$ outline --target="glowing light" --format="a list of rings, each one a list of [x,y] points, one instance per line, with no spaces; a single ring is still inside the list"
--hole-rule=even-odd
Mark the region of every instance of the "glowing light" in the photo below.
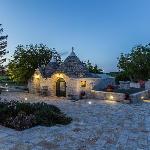
[[[144,96],[141,96],[142,101],[144,98]]]
[[[36,74],[33,76],[37,79],[39,79],[41,77],[37,74]]]
[[[6,89],[7,92],[10,90]]]
[[[112,95],[108,98],[111,100],[115,99],[114,98]]]
[[[61,74],[56,74],[56,77],[59,78],[63,78],[63,75]]]
[[[91,105],[93,103],[90,101],[87,103]]]
[[[150,100],[142,100],[145,102],[150,103]]]
[[[114,101],[106,100],[106,103],[111,104],[116,104],[118,102]]]
[[[25,101],[27,101],[28,100],[25,96]]]
[[[80,85],[82,86],[80,87],[86,87],[86,81],[81,81]]]
[[[5,85],[7,86],[9,84],[6,83]]]

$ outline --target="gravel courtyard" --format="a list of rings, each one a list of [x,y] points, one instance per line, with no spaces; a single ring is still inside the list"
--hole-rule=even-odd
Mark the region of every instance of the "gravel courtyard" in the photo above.
[[[122,150],[150,150],[150,103],[134,104],[124,104],[113,102],[108,101],[92,100],[82,100],[75,102],[69,101],[71,100],[53,98],[47,97],[45,98],[26,93],[5,92],[1,94],[1,99],[16,100],[20,100],[24,101],[25,99],[32,102],[37,101],[43,101],[57,106],[64,112],[69,116],[73,117],[73,121],[71,124],[64,126],[62,125],[50,127],[45,127],[39,126],[29,129],[22,131],[17,131],[7,128],[0,126],[0,150],[106,150],[117,150],[115,149]]]

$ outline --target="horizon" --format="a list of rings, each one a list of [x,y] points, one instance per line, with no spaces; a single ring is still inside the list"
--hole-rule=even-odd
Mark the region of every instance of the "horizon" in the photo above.
[[[149,43],[150,36],[149,25],[150,27],[149,12],[149,7],[150,1],[146,0],[141,1],[139,0],[134,0],[131,2],[130,0],[124,1],[117,0],[108,2],[103,0],[81,0],[71,0],[73,1],[65,0],[45,0],[44,2],[41,0],[24,1],[14,0],[13,2],[10,0],[2,0],[1,2],[0,9],[2,13],[0,13],[0,17],[1,23],[4,29],[4,33],[8,35],[8,45],[7,50],[11,53],[7,54],[8,58],[13,55],[15,48],[18,44],[26,45],[27,44],[38,44],[42,43],[47,45],[50,48],[54,48],[60,53],[64,53],[67,55],[63,55],[63,60],[67,57],[71,51],[72,45],[75,49],[75,52],[81,61],[89,60],[92,64],[96,64],[106,72],[117,71],[117,57],[119,57],[121,53],[129,53],[134,46],[140,44],[144,45]]]

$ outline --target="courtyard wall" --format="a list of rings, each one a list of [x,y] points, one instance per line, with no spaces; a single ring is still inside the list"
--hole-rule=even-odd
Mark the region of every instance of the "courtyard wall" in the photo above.
[[[143,101],[145,99],[149,98],[150,94],[149,92],[150,92],[149,90],[144,90],[146,91],[143,91],[133,94],[130,95],[131,102],[133,103],[137,103]]]
[[[125,98],[125,94],[124,93],[120,93],[110,92],[98,91],[92,90],[91,93],[92,91],[93,98],[94,98],[102,100],[107,100],[118,101],[122,101],[123,102]]]

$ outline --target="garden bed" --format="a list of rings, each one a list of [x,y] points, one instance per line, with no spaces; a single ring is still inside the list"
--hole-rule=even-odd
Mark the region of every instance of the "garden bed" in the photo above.
[[[37,125],[46,126],[52,126],[57,124],[61,124],[64,125],[69,124],[72,120],[71,118],[66,116],[65,114],[60,111],[60,109],[53,105],[49,105],[45,103],[26,103],[20,102],[13,101],[9,102],[0,102],[0,125],[1,125],[18,130],[22,130],[27,129],[33,127]]]

